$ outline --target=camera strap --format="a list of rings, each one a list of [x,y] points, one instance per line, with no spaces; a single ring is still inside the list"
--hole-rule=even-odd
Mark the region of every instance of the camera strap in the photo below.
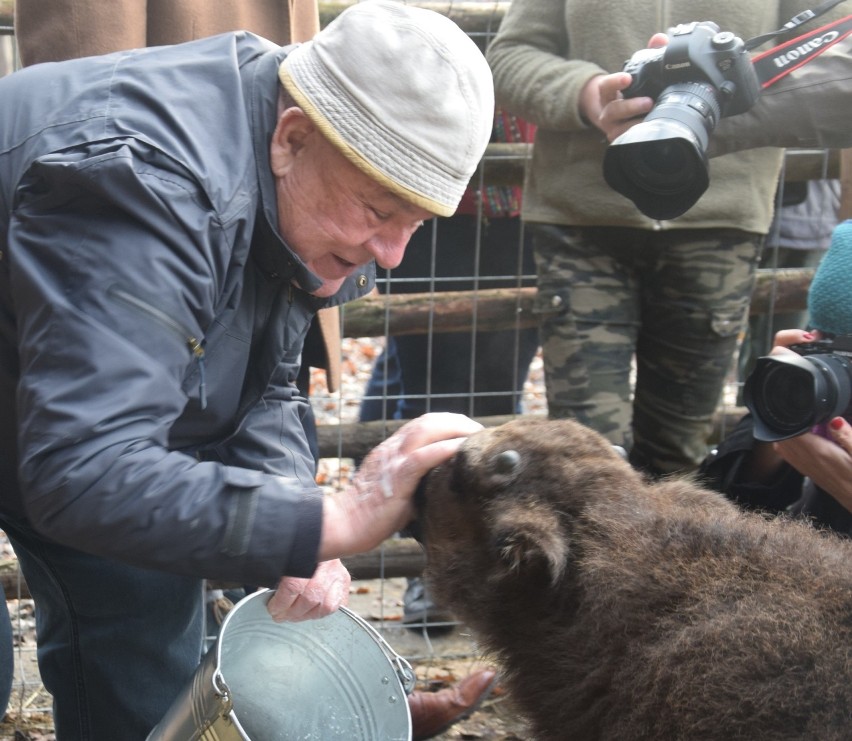
[[[757,78],[764,90],[793,71],[821,54],[852,33],[852,14],[795,38],[755,56],[752,61]],[[807,13],[812,13],[806,20],[813,18],[838,4],[844,0],[831,0],[813,11],[807,11],[796,17],[799,18]],[[769,39],[781,32],[768,35]]]
[[[789,32],[827,12],[845,0],[827,0],[815,8],[803,11],[795,16],[780,29],[757,36],[745,42],[745,50],[750,51],[779,35]]]

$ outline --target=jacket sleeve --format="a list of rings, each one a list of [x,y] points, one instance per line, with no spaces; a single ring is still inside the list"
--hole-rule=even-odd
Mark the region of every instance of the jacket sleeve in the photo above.
[[[709,155],[714,156],[745,149],[767,146],[799,148],[844,148],[852,146],[852,107],[848,101],[852,85],[852,37],[847,37],[812,60],[793,71],[765,91],[751,110],[743,114],[722,119],[710,140]]]
[[[543,128],[555,130],[585,129],[589,127],[579,115],[578,104],[580,92],[588,79],[606,72],[594,63],[578,60],[568,60],[568,39],[565,28],[564,0],[513,0],[486,54],[493,73],[497,102],[508,110]]]
[[[20,484],[25,507],[34,527],[47,537],[82,550],[139,566],[270,586],[282,575],[309,576],[313,571],[321,524],[321,494],[314,485],[281,469],[269,472],[198,459],[169,448],[169,431],[199,383],[191,339],[200,340],[213,318],[235,242],[241,238],[239,218],[225,224],[190,178],[150,152],[142,162],[131,145],[117,144],[94,155],[57,154],[38,163],[20,190],[10,225],[8,242],[20,361],[18,397]],[[270,414],[280,414],[280,406],[270,405]]]
[[[753,422],[751,416],[746,414],[701,465],[698,474],[703,483],[718,491],[747,509],[774,512],[783,512],[801,497],[803,478],[801,474],[788,464],[784,465],[772,482],[758,482],[750,480],[745,476],[745,469],[751,457],[755,441],[753,435]]]

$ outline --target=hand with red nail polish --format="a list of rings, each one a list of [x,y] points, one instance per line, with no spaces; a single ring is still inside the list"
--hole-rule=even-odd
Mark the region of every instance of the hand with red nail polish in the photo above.
[[[836,499],[847,509],[852,510],[852,425],[842,417],[833,417],[826,426],[828,438],[811,432],[773,444],[774,449],[791,465],[802,474],[809,477],[815,484]]]

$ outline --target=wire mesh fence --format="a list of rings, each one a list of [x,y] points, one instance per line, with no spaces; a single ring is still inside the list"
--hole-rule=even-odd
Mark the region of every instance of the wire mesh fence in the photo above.
[[[365,451],[409,418],[425,411],[452,410],[498,422],[517,414],[546,416],[547,412],[541,357],[529,304],[536,284],[529,237],[518,214],[520,189],[530,141],[511,129],[519,124],[506,121],[501,141],[494,143],[473,181],[460,217],[432,221],[421,228],[407,254],[417,257],[397,270],[380,272],[377,295],[363,302],[374,309],[367,319],[354,307],[342,308],[340,325],[343,336],[336,359],[341,365],[340,388],[330,390],[325,372],[313,367],[308,378],[311,403],[317,421],[320,452],[318,483],[331,489],[347,485]],[[423,566],[417,545],[402,537],[391,540],[377,551],[347,564],[355,577],[350,597],[352,609],[375,626],[392,647],[415,666],[424,687],[453,681],[484,661],[472,635],[446,615],[405,626],[404,594]],[[15,686],[6,722],[0,726],[0,737],[51,738],[50,698],[40,681],[35,654],[34,608],[8,544],[3,554],[6,594],[15,632]],[[454,13],[470,19],[470,34],[483,49],[491,40],[508,3],[484,1],[439,4],[452,18]],[[782,272],[769,234],[762,314],[769,318],[760,328],[767,338],[779,327],[773,319],[784,300],[777,277]],[[719,412],[722,435],[727,414],[737,414],[741,371],[733,366]],[[0,75],[16,67],[13,27],[0,25]],[[816,152],[807,179],[828,179],[837,173],[830,152]],[[792,304],[801,308],[807,275],[793,292]],[[222,585],[212,585],[211,604],[225,596]],[[216,635],[216,611],[211,609],[208,635]],[[784,198],[783,178],[778,202]]]

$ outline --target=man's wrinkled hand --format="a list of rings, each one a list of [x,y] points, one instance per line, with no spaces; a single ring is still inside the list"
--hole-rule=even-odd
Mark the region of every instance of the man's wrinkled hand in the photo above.
[[[319,559],[338,558],[369,550],[406,525],[414,518],[413,494],[419,482],[430,470],[451,457],[466,437],[482,428],[480,424],[463,415],[448,413],[434,413],[424,415],[407,423],[367,455],[349,487],[324,498],[322,534]]]
[[[292,577],[283,577],[279,582],[276,590],[267,604],[267,608],[274,620],[293,622],[323,617],[336,611],[340,606],[348,604],[351,579],[349,572],[339,560],[320,561],[313,576],[309,579]]]

